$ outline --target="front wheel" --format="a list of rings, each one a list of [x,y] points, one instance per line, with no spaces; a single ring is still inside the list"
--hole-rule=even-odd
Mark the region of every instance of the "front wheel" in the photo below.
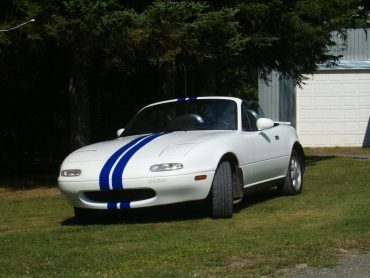
[[[233,178],[231,164],[227,161],[222,161],[219,165],[216,171],[212,184],[212,216],[215,218],[231,218],[233,213]]]
[[[279,188],[282,193],[288,195],[296,195],[301,193],[302,192],[303,184],[303,171],[302,162],[296,150],[293,149],[292,152],[291,156],[287,173],[284,182]]]

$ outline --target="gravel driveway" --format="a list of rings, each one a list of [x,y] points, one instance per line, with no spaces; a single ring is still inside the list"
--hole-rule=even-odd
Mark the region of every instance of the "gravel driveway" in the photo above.
[[[278,272],[277,276],[301,278],[313,278],[335,278],[339,277],[358,278],[366,278],[370,277],[370,252],[365,254],[358,255],[352,254],[348,254],[337,263],[339,264],[332,268],[313,267],[309,267],[305,264],[297,265],[296,267],[289,269],[285,269]]]

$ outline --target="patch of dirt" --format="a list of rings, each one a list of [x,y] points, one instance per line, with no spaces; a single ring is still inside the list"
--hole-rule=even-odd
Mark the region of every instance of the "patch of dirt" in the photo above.
[[[54,187],[52,188],[38,188],[26,190],[17,190],[15,191],[9,188],[0,188],[0,198],[15,199],[25,199],[41,197],[52,196],[60,195],[61,193],[58,188]]]
[[[366,278],[370,277],[370,253],[360,254],[355,254],[345,250],[342,250],[343,257],[338,263],[335,267],[331,268],[321,267],[311,267],[306,264],[301,264],[289,269],[285,269],[281,270],[277,273],[277,276],[289,277],[308,278],[314,277],[317,278],[334,278],[341,277],[362,278]]]
[[[249,259],[237,258],[233,258],[233,259],[230,264],[229,267],[234,268],[245,268],[250,267],[254,265],[254,263],[253,261]]]

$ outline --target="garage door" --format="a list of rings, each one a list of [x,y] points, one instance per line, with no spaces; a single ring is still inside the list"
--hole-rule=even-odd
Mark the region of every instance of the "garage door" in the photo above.
[[[329,146],[370,146],[370,71],[347,71],[336,71],[319,73],[312,76],[308,76],[309,78],[302,87],[297,89],[297,129],[300,140],[304,146],[310,147]]]

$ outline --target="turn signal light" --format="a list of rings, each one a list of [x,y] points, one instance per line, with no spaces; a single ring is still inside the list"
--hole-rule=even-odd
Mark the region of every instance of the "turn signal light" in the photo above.
[[[205,180],[207,177],[207,175],[197,175],[199,176],[195,176],[194,180],[196,181]]]

